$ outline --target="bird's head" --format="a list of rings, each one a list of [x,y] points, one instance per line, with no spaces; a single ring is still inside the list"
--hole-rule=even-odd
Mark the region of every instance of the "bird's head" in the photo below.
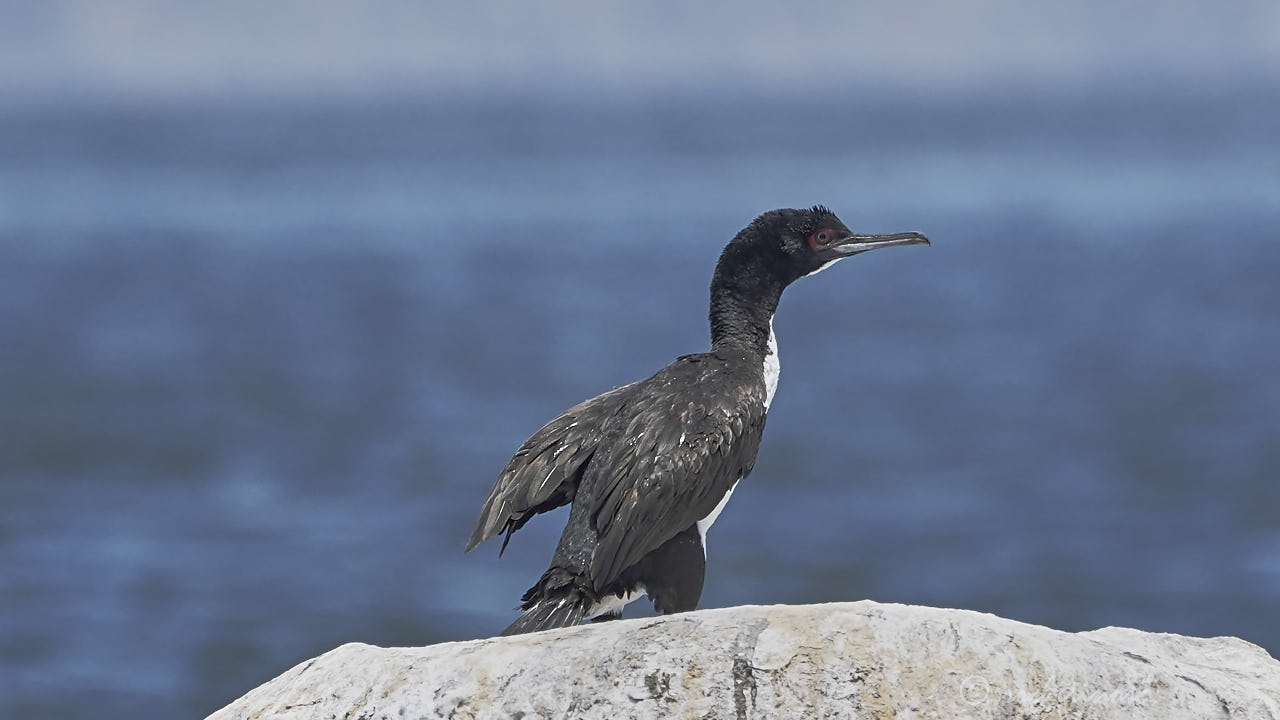
[[[915,244],[929,244],[927,237],[917,231],[886,234],[862,234],[853,232],[832,212],[821,205],[805,209],[779,209],[761,215],[739,234],[739,238],[759,252],[763,251],[771,256],[785,283],[816,273],[845,258],[879,248]]]
[[[763,213],[737,234],[724,248],[712,279],[710,316],[713,346],[729,343],[744,343],[763,348],[769,336],[770,323],[784,289],[795,280],[814,274],[842,259],[871,250],[900,245],[929,244],[929,240],[918,231],[876,235],[854,233],[833,213],[821,205],[805,209],[781,209]]]

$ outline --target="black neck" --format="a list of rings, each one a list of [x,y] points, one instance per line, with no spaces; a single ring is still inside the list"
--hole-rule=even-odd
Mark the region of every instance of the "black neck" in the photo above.
[[[731,244],[722,255],[716,269],[711,286],[710,320],[712,349],[719,350],[735,349],[762,358],[767,354],[770,332],[770,323],[786,284],[778,275],[762,255],[756,252],[741,252],[747,248]]]

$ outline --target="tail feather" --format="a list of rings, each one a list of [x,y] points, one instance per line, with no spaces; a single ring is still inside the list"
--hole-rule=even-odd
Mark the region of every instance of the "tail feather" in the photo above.
[[[515,635],[578,625],[583,619],[588,608],[584,598],[571,597],[540,599],[500,634],[504,636]]]
[[[585,580],[572,572],[552,566],[522,598],[521,608],[525,611],[518,619],[500,634],[506,636],[573,626],[582,621],[592,604],[592,597]]]

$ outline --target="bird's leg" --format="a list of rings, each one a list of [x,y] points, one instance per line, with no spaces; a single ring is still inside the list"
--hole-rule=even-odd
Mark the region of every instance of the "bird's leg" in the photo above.
[[[678,534],[645,557],[638,569],[656,610],[663,614],[669,614],[695,610],[701,595],[705,573],[705,554],[701,537],[695,525]]]

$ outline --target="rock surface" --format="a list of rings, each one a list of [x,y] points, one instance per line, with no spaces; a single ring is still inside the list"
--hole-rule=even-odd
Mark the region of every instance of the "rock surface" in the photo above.
[[[1236,638],[1195,638],[1115,628],[1072,634],[970,611],[862,602],[809,606],[742,607],[593,625],[516,637],[441,644],[423,648],[386,648],[350,643],[293,668],[212,715],[210,720],[486,718],[916,718],[1266,718],[1280,720],[1280,664],[1261,648]]]

